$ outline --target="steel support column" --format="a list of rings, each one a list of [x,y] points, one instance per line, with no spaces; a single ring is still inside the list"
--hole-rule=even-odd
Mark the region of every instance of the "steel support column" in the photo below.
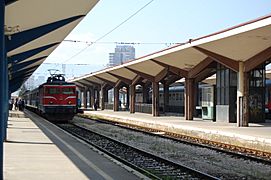
[[[96,92],[97,92],[96,100],[97,104],[97,107],[100,108],[100,89],[98,88]]]
[[[250,119],[249,114],[249,73],[245,72],[244,73],[244,88],[243,105],[243,120],[241,124],[242,127],[248,127],[249,123],[249,117]]]
[[[130,88],[128,84],[126,88],[127,89],[126,94],[126,110],[128,111],[129,110],[130,100],[130,89],[129,91]]]
[[[85,88],[83,92],[83,98],[84,100],[83,105],[84,103],[84,108],[87,109],[87,89]]]
[[[9,105],[9,85],[8,68],[8,63],[6,50],[6,46],[5,45],[4,52],[5,52],[4,55],[4,70],[3,75],[4,75],[3,79],[4,77],[4,82],[5,86],[3,87],[4,91],[4,98],[3,100],[5,104],[4,107],[4,140],[7,140],[7,131],[8,119],[9,107],[8,109]]]
[[[169,98],[169,85],[166,83],[163,84],[164,88],[163,86],[164,94],[164,108],[163,109],[164,113],[168,112]]]
[[[80,107],[82,108],[83,99],[82,96],[83,89],[80,89],[80,94],[79,95],[80,99],[79,97],[80,101]]]
[[[240,127],[246,127],[248,126],[249,116],[248,100],[249,94],[249,80],[248,73],[246,72],[244,72],[244,62],[241,62],[240,60],[239,65],[238,79],[237,90],[237,126]]]
[[[1,84],[0,93],[0,100],[1,98],[0,105],[0,120],[1,124],[0,125],[1,129],[0,134],[0,141],[1,139],[0,146],[0,164],[1,172],[0,179],[3,179],[3,141],[5,137],[4,133],[5,131],[4,129],[6,128],[4,122],[6,121],[5,116],[5,106],[6,104],[4,98],[5,100],[5,91],[6,93],[5,87],[6,89],[5,84],[6,84],[5,79],[4,73],[5,73],[5,55],[6,54],[5,49],[5,41],[4,28],[5,22],[4,24],[5,14],[5,2],[4,0],[0,0],[0,54],[1,52],[0,57],[0,86]]]
[[[193,120],[194,102],[194,79],[186,78],[185,81],[185,119],[188,120]]]
[[[147,84],[143,84],[142,87],[142,91],[143,103],[147,103],[148,95],[149,91],[148,93],[148,86],[147,88],[148,85]]]
[[[93,108],[94,108],[95,96],[94,88],[92,87],[90,87],[90,107]]]
[[[130,91],[130,113],[135,113],[135,85],[130,85],[130,89],[129,87]]]
[[[107,102],[108,104],[108,91],[112,88],[108,89],[108,88],[109,87],[105,88],[104,98],[104,102]]]
[[[105,86],[101,86],[101,99],[100,97],[101,101],[101,110],[104,110],[105,108],[105,97],[106,87]]]
[[[119,109],[119,104],[120,106],[119,101],[119,87],[117,86],[115,87],[114,88],[114,105],[113,109],[114,111],[118,111]]]
[[[152,115],[155,116],[159,116],[159,82],[152,82]]]

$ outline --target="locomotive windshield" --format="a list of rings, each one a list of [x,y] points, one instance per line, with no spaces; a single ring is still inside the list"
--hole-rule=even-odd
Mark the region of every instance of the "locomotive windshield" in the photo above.
[[[75,94],[75,88],[69,88],[65,87],[67,88],[62,88],[62,93],[65,94],[70,95],[71,94]]]
[[[48,94],[60,94],[60,88],[51,87],[47,87],[45,93]]]

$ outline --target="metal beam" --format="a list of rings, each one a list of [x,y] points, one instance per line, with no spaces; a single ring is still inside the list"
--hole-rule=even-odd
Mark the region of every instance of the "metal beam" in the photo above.
[[[86,15],[80,15],[76,16],[65,19],[55,22],[38,27],[24,31],[20,32],[5,37],[7,48],[7,52],[9,52],[23,45],[32,41],[49,33],[68,24],[73,22],[85,16]]]
[[[14,92],[13,90],[15,89],[15,91],[20,87],[26,79],[30,77],[32,74],[25,74],[25,75],[15,78],[10,81],[9,88]],[[19,84],[21,85],[16,89],[13,87],[16,87],[18,83]]]
[[[25,76],[29,76],[30,74],[30,77],[35,70],[31,70],[33,71],[30,71],[23,73],[19,75],[13,76],[13,77],[8,80],[10,80],[10,84],[12,84],[13,81],[14,83],[14,80],[24,78]]]
[[[14,76],[19,76],[28,72],[33,72],[41,65],[35,65],[37,66],[33,66],[29,68],[23,69],[19,71],[9,73],[10,77],[8,78],[16,77]]]
[[[84,89],[83,85],[82,87],[81,84],[76,81],[77,82],[72,82],[75,83],[76,86],[80,89]]]
[[[89,82],[84,79],[80,79],[82,80],[79,80],[79,82],[83,82],[85,84],[89,87],[90,86],[96,86],[94,85],[93,84]]]
[[[113,88],[115,86],[115,82],[107,80],[107,79],[102,78],[95,75],[94,76],[94,77],[112,86]]]
[[[271,58],[271,47],[268,48],[255,55],[244,62],[244,72],[248,72],[250,71],[259,65],[260,65]]]
[[[120,80],[118,80],[115,85],[114,87],[117,88],[119,88],[122,83],[122,81]]]
[[[202,53],[211,58],[215,61],[231,69],[236,72],[240,71],[239,70],[239,63],[236,61],[227,57],[221,55],[207,50],[196,46],[192,47]]]
[[[163,67],[168,68],[169,71],[176,75],[183,77],[187,77],[188,75],[188,71],[184,70],[174,66],[169,65],[165,63],[158,61],[154,59],[151,59],[151,61],[152,61],[159,65]]]
[[[83,83],[85,82],[78,81],[76,82],[84,86],[84,88],[89,87],[89,84]]]
[[[97,87],[101,86],[101,84],[91,81],[87,79],[82,79],[85,81],[89,83],[94,85],[95,86],[99,86]]]
[[[143,78],[147,79],[152,82],[156,81],[155,80],[155,77],[145,73],[132,69],[128,67],[123,67],[135,73]]]
[[[126,84],[129,85],[132,83],[132,80],[128,79],[123,77],[110,72],[106,72],[109,74],[122,81]]]
[[[166,82],[167,85],[170,85],[180,79],[180,77],[178,76],[172,76],[172,78],[168,79]]]
[[[27,51],[8,57],[8,63],[18,63],[23,61],[33,56],[50,48],[59,44],[61,42],[56,42],[58,43],[54,43],[47,45],[43,46]]]
[[[155,82],[159,82],[166,77],[168,73],[168,69],[166,68],[163,69],[163,70],[158,73],[155,77]]]
[[[210,65],[214,60],[212,58],[208,57],[206,58],[194,67],[189,71],[188,76],[190,78],[195,78],[199,73]]]
[[[132,85],[136,85],[138,82],[143,80],[143,78],[141,76],[137,75],[136,76],[132,81]]]
[[[216,69],[207,68],[203,70],[202,70],[199,75],[195,78],[195,82],[200,82],[205,79],[215,74],[216,73]]]
[[[12,64],[9,68],[9,71],[14,72],[19,70],[23,68],[27,68],[28,66],[43,60],[49,56],[42,56],[44,57],[40,57],[35,59],[30,60],[26,62],[16,64]]]

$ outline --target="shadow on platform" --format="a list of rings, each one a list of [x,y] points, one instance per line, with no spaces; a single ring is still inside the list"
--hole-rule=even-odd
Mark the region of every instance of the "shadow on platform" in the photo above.
[[[35,129],[36,130],[40,128],[31,128],[17,127],[7,127],[10,129],[26,129],[31,130]],[[11,125],[13,124],[8,124]]]
[[[33,142],[19,141],[10,141],[8,140],[4,142],[8,143],[12,143],[25,144],[40,144],[49,145],[53,145],[53,143],[39,142]]]
[[[93,174],[90,172],[87,164],[70,150],[67,148],[65,144],[58,139],[50,132],[49,131],[51,130],[46,129],[44,126],[45,123],[50,123],[48,122],[41,122],[44,121],[48,121],[44,119],[39,122],[35,119],[37,116],[38,115],[33,115],[35,116],[34,118],[30,118],[35,125],[52,141],[52,143],[60,149],[62,153],[64,153],[66,157],[68,157],[73,163],[88,179],[92,179],[93,178]],[[63,138],[65,137],[60,137]],[[40,116],[39,118],[41,118]]]

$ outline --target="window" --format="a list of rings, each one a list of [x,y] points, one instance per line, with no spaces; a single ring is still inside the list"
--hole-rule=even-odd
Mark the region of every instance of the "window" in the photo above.
[[[73,88],[62,88],[62,93],[67,95],[74,94],[75,94],[75,89]]]
[[[58,88],[46,88],[46,94],[60,94],[60,89]]]

